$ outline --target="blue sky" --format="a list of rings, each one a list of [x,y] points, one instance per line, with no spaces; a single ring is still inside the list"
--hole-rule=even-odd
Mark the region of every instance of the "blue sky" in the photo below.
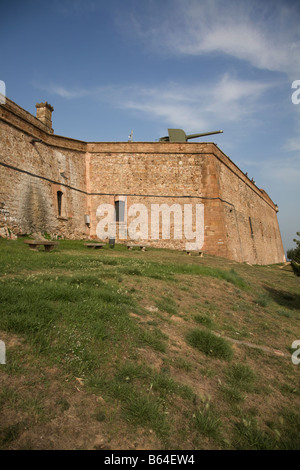
[[[155,141],[167,134],[168,127],[183,128],[187,133],[206,132],[222,129],[224,133],[209,138],[263,189],[279,207],[278,217],[285,250],[294,246],[293,240],[300,229],[300,104],[292,103],[293,82],[300,79],[300,2],[296,0],[110,0],[12,0],[1,2],[1,53],[0,80],[5,82],[7,96],[32,114],[36,114],[35,103],[47,100],[54,107],[53,122],[54,133],[86,141],[126,141],[133,130],[133,141]]]

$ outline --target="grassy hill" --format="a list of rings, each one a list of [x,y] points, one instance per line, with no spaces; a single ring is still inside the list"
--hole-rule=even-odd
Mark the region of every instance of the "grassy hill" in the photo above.
[[[59,247],[49,254],[42,250],[31,252],[21,239],[13,241],[1,239],[0,244],[0,338],[6,345],[6,364],[0,365],[0,449],[159,449],[300,449],[300,365],[292,362],[292,343],[300,338],[300,283],[289,266],[249,266],[210,256],[199,257],[169,250],[150,249],[145,252],[137,250],[128,251],[118,244],[114,249],[90,250],[79,241],[61,241]]]

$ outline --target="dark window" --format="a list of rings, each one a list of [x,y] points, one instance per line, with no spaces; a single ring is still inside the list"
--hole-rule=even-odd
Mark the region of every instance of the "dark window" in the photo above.
[[[252,238],[253,236],[253,229],[252,224],[251,217],[249,217],[249,222],[251,233]]]
[[[125,201],[115,201],[116,220],[118,222],[122,222],[124,221],[125,211]]]
[[[62,191],[57,191],[57,196],[58,212],[58,216],[61,216],[62,214],[62,198],[63,194]]]

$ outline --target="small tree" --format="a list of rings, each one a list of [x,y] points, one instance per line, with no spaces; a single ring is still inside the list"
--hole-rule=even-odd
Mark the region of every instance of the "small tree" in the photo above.
[[[296,244],[296,248],[288,250],[287,251],[287,255],[290,260],[291,260],[291,264],[295,275],[300,276],[300,240],[294,239],[293,240]],[[297,232],[297,236],[300,237],[300,232]]]

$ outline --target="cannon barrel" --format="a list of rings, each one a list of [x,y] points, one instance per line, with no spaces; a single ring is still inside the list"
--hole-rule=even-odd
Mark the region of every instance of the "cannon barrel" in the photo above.
[[[223,131],[221,130],[206,133],[202,133],[186,135],[185,131],[181,129],[168,129],[168,136],[163,137],[159,139],[160,141],[175,142],[186,142],[190,139],[201,137],[214,134],[223,133]]]
[[[200,137],[216,134],[221,133],[223,133],[223,130],[217,130],[219,131],[215,131],[206,133],[194,134],[186,135],[186,138],[187,140]]]

